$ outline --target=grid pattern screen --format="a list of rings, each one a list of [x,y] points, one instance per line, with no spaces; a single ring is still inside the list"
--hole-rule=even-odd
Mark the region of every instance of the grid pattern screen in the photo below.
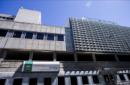
[[[127,53],[130,52],[130,28],[128,27],[126,27],[111,23],[107,23],[98,21],[93,21],[85,19],[86,20],[71,18],[70,21],[70,26],[72,29],[74,44],[75,50],[78,51],[82,51],[99,52],[118,52],[125,53],[123,52]]]

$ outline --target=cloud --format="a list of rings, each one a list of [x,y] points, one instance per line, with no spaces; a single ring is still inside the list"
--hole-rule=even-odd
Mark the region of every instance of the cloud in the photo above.
[[[92,1],[88,0],[87,0],[85,4],[85,6],[89,8],[92,4]]]

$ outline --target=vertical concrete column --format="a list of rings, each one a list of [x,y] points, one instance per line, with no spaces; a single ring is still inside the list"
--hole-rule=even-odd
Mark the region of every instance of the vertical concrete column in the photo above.
[[[54,51],[53,56],[53,61],[56,61],[56,53]]]
[[[55,42],[56,41],[58,40],[58,36],[56,34],[54,37]]]
[[[93,79],[91,75],[89,75],[88,78],[89,85],[93,85]]]
[[[23,77],[22,85],[29,85],[29,78],[25,77],[24,79]]]
[[[124,77],[126,81],[129,81],[129,79],[127,75],[128,74],[124,74]]]
[[[117,62],[119,62],[119,59],[117,55],[115,53],[115,56],[114,56]]]
[[[13,36],[13,32],[9,31],[8,31],[6,35],[6,37],[12,37]]]
[[[7,51],[4,50],[3,53],[2,57],[3,56],[4,59],[7,55]]]
[[[12,78],[8,78],[7,80],[6,78],[5,85],[13,85],[13,79]]]
[[[37,85],[44,85],[43,78],[39,77],[41,78],[38,78]]]
[[[71,85],[71,82],[70,77],[65,77],[65,85]]]
[[[25,38],[26,35],[25,32],[22,32],[21,38]]]
[[[101,85],[106,85],[104,77],[102,75],[98,75],[99,81]]]
[[[83,85],[82,78],[83,77],[79,76],[78,75],[77,80],[78,85]]]
[[[118,74],[116,76],[117,80],[117,84],[119,82],[121,82],[121,80]]]
[[[95,53],[92,53],[92,58],[94,62],[96,62],[96,58]]]
[[[52,85],[58,85],[58,79],[59,78],[56,77],[52,78]]]
[[[33,53],[34,52],[30,51],[29,56],[29,60],[32,60],[33,58]]]
[[[77,61],[78,61],[77,56],[76,52],[75,54],[74,52],[74,60]]]
[[[32,39],[36,39],[37,38],[37,34],[35,33],[33,33]]]

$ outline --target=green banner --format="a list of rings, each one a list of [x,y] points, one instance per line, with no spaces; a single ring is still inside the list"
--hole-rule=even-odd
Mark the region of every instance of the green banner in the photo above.
[[[31,72],[32,70],[32,63],[33,65],[32,61],[25,61],[24,67],[24,71],[27,72]]]

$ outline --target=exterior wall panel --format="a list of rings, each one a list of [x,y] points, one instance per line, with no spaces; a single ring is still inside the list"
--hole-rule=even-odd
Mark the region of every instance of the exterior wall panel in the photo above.
[[[122,26],[120,26],[116,24],[106,22],[100,21],[102,20],[99,20],[95,21],[97,20],[83,19],[85,20],[72,18],[71,17],[70,21],[73,34],[74,46],[76,51],[99,52],[117,52],[126,53],[130,53],[129,40],[129,38],[125,36],[127,35],[125,34],[129,35],[130,33],[130,29]]]
[[[29,39],[27,40],[26,41],[26,48],[24,49],[27,49],[32,50],[33,48],[33,40]]]
[[[25,49],[26,47],[26,40],[24,39],[20,39],[20,43],[19,48],[21,49]]]
[[[16,42],[14,42],[14,39],[10,38],[8,38],[8,39],[4,48],[15,48],[16,44],[15,46]],[[15,39],[15,41],[16,41],[16,40]]]
[[[1,21],[0,19],[0,28],[5,29],[9,29],[20,30],[27,31],[40,32],[47,33],[45,32],[50,33],[63,34],[65,34],[65,32],[63,32],[64,31],[64,27],[49,26],[44,26],[32,24],[24,23],[15,22],[7,21]],[[62,29],[62,32],[61,31]]]
[[[55,50],[55,41],[50,41],[50,45],[48,46],[50,46],[50,50],[53,51]]]
[[[44,43],[44,49],[42,50],[49,50],[49,41],[45,40]]]
[[[46,33],[47,29],[43,26],[41,26],[40,32],[42,32]]]
[[[35,50],[39,49],[38,48],[39,42],[38,40],[31,40],[33,41],[32,45],[32,49]]]
[[[39,40],[38,50],[39,49],[40,50],[44,50],[44,43],[46,43],[42,40]]]
[[[8,37],[10,38],[2,38],[0,41],[1,41],[0,43],[0,47],[3,48],[4,48],[5,45],[5,48],[9,48],[9,49],[13,48],[17,49],[21,49],[36,50],[52,50],[50,51],[54,50],[61,51],[66,51],[66,46],[65,41],[59,41],[53,40],[55,41],[46,40],[42,40],[30,39],[16,38],[12,38]],[[59,34],[63,34],[64,36],[65,32],[65,28],[61,27],[49,26],[45,26],[33,24],[25,23],[14,22],[6,21],[0,21],[1,26],[0,28],[4,29],[17,30],[24,31],[22,32],[27,31],[33,32],[48,33]],[[41,45],[43,46],[38,46]]]
[[[12,28],[14,23],[9,21],[5,21],[1,20],[3,21],[0,20],[0,28],[5,29],[6,28],[7,29],[11,29]]]
[[[8,38],[1,37],[0,44],[0,48],[4,48],[6,43],[8,39]]]

